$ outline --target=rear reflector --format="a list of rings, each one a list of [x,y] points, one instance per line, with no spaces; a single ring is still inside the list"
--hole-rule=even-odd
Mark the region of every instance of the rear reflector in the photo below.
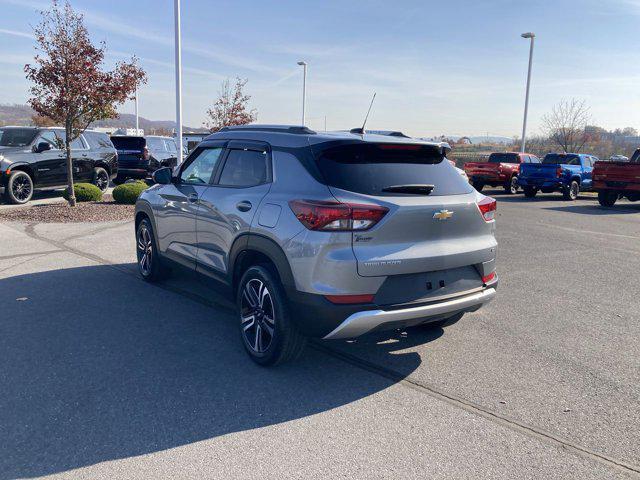
[[[487,275],[482,277],[482,280],[484,284],[490,283],[490,282],[496,278],[496,274],[495,271]]]
[[[353,304],[372,303],[374,298],[374,294],[362,294],[360,295],[327,295],[324,297],[332,303],[337,304]]]
[[[495,213],[497,208],[497,204],[496,200],[490,197],[486,197],[476,204],[479,209],[482,216],[486,222],[494,221]]]
[[[310,230],[333,231],[360,231],[369,229],[381,220],[388,211],[386,207],[381,206],[310,200],[291,200],[289,204],[292,211],[301,223]]]

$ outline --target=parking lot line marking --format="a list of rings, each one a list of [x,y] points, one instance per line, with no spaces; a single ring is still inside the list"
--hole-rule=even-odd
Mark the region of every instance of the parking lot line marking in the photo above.
[[[609,466],[625,472],[640,473],[640,466],[632,465],[594,451],[544,430],[498,413],[456,395],[444,392],[431,386],[426,385],[407,376],[347,353],[335,350],[315,340],[309,343],[313,348],[330,356],[341,360],[354,366],[386,378],[404,386],[430,396],[504,426],[520,433],[570,451],[581,456]]]
[[[585,234],[593,234],[613,237],[631,239],[636,240],[640,240],[640,237],[631,235],[618,234],[606,232],[593,231],[585,230],[579,230],[575,228],[565,227],[553,224],[550,224],[542,222],[538,222],[538,225],[559,229],[561,230],[574,232],[578,231]]]
[[[593,460],[626,473],[640,474],[640,466],[632,465],[605,455],[536,427],[498,413],[458,396],[424,384],[412,378],[350,354],[338,351],[316,341],[311,341],[311,347],[322,353],[361,369],[393,381],[393,382],[443,401],[449,404],[525,435],[556,446],[588,459]],[[33,238],[55,246],[68,252],[110,267],[119,272],[138,278],[140,277],[131,270],[123,268],[101,257],[71,247],[62,242],[47,238],[35,232],[36,222],[26,225],[24,233]],[[165,284],[151,284],[149,285],[183,296],[203,305],[221,309],[228,313],[233,312],[232,308],[183,289]],[[557,227],[556,225],[542,224],[546,226]]]

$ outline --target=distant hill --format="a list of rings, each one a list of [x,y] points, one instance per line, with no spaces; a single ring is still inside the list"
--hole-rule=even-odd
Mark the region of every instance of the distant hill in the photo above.
[[[13,104],[15,105],[0,104],[0,125],[32,125],[31,117],[35,112],[27,105]],[[118,118],[99,121],[91,125],[93,127],[112,127],[135,128],[135,115],[131,114],[121,113]],[[175,122],[167,120],[150,120],[143,117],[139,117],[139,126],[146,131],[162,130],[161,129],[172,131],[175,127]],[[207,132],[203,129],[183,126],[184,130]]]

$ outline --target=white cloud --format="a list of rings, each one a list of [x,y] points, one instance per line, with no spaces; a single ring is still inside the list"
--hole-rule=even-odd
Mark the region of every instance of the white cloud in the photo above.
[[[4,34],[14,36],[20,37],[24,38],[35,39],[34,35],[31,34],[27,32],[25,32],[13,30],[8,29],[0,28],[0,34]]]

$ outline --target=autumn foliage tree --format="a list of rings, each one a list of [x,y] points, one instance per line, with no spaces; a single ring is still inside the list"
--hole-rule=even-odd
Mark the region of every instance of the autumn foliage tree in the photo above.
[[[66,165],[70,206],[75,206],[75,194],[73,186],[73,169],[70,145],[93,121],[117,117],[116,106],[131,98],[137,85],[146,82],[146,76],[133,57],[130,62],[118,62],[113,71],[102,70],[106,46],[103,42],[97,47],[92,44],[81,14],[74,12],[67,0],[63,7],[53,0],[51,9],[42,12],[41,22],[34,29],[36,41],[36,55],[33,63],[24,66],[27,79],[33,83],[30,89],[31,97],[28,102],[38,116],[45,117],[65,127],[65,137]]]
[[[243,90],[249,80],[246,79],[236,78],[236,83],[232,88],[229,79],[223,81],[219,95],[212,108],[208,109],[206,113],[208,119],[204,122],[204,126],[212,132],[216,132],[225,126],[242,125],[254,122],[257,117],[257,111],[254,109],[248,110],[248,103],[251,97],[245,94]]]

